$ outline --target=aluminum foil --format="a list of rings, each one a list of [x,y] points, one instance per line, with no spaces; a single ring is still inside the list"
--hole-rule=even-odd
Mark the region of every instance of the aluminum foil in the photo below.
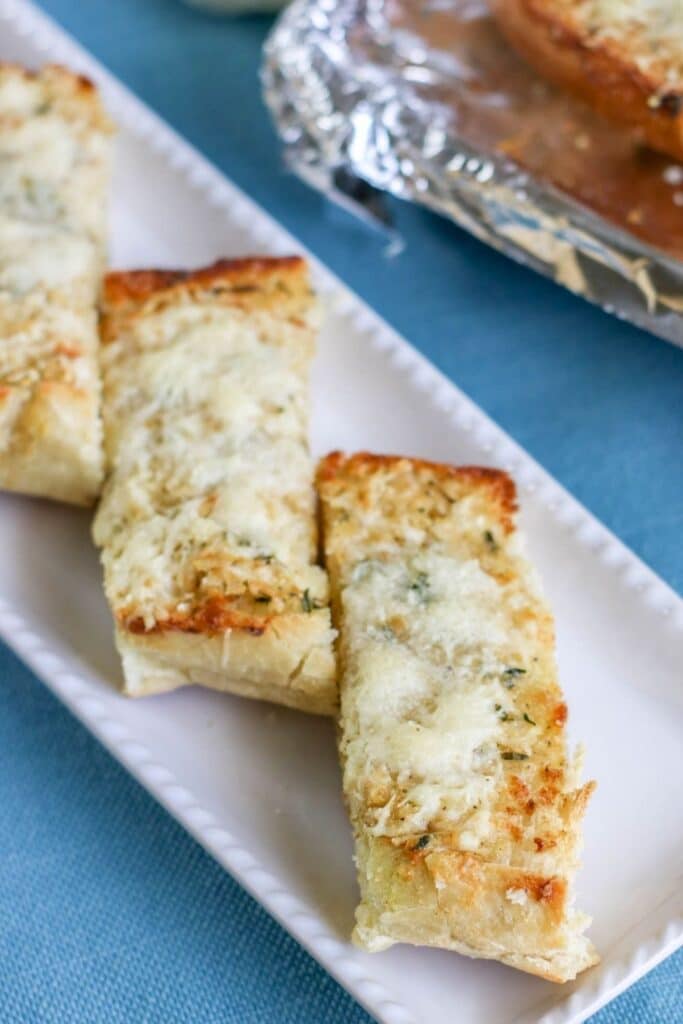
[[[390,219],[381,198],[382,191],[420,203],[447,216],[480,239],[615,314],[683,347],[683,169],[665,158],[641,151],[624,133],[540,82],[521,64],[498,35],[483,0],[295,0],[279,18],[265,46],[262,76],[265,96],[292,167],[311,184],[391,231]]]

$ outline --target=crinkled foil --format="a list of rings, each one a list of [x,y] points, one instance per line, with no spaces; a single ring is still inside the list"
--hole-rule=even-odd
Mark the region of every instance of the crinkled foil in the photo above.
[[[534,79],[500,40],[481,0],[295,0],[278,19],[264,50],[263,80],[265,95],[292,166],[306,181],[377,222],[387,219],[378,189],[421,203],[447,216],[480,239],[615,314],[683,347],[683,169],[659,157],[630,148],[626,157],[622,140],[591,114]]]

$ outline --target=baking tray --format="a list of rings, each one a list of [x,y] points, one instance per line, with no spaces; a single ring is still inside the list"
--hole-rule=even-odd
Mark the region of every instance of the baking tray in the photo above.
[[[683,168],[636,145],[630,135],[536,78],[503,42],[483,0],[295,0],[280,17],[266,44],[262,74],[265,97],[285,146],[289,163],[305,180],[385,226],[390,217],[375,193],[379,189],[420,203],[447,216],[475,236],[621,318],[625,318],[680,346],[683,338]]]

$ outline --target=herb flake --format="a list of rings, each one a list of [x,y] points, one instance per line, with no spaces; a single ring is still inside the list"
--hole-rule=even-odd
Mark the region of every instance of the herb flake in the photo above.
[[[526,722],[531,725],[534,726],[537,724],[526,712],[524,712],[523,717]]]
[[[423,571],[418,571],[412,579],[408,586],[409,591],[415,594],[417,600],[421,603],[428,603],[430,597],[429,593],[430,585],[429,577],[427,573]]]
[[[503,751],[501,754],[501,759],[509,761],[523,761],[528,759],[529,755],[525,754],[521,752],[513,751]]]

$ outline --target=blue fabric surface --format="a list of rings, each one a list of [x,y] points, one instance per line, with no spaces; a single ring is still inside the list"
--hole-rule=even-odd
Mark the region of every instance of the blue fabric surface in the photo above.
[[[307,244],[488,411],[660,574],[680,590],[683,580],[683,549],[679,540],[683,510],[683,353],[600,312],[490,251],[450,225],[424,212],[396,204],[397,219],[408,244],[404,255],[388,262],[378,239],[283,172],[276,143],[260,101],[257,73],[260,46],[270,23],[266,19],[218,20],[188,10],[174,0],[44,0],[43,6],[135,90]],[[136,1023],[279,1022],[302,1024],[367,1022],[368,1017],[127,775],[7,650],[0,651],[0,1022]],[[596,1024],[630,1021],[671,1023],[683,1021],[683,954],[675,955],[594,1018]]]

